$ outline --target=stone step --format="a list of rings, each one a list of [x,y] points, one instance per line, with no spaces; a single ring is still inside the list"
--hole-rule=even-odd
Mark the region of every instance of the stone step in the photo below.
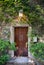
[[[19,63],[8,63],[5,65],[34,65],[36,64],[28,63],[21,63],[23,64]]]
[[[6,65],[35,65],[34,60],[32,63],[32,60],[27,57],[16,57],[18,58],[13,58],[9,61],[8,61]]]

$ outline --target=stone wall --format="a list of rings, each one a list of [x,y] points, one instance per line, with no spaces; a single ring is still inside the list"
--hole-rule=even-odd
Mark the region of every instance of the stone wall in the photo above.
[[[10,40],[10,37],[11,35],[10,34],[11,32],[10,32],[10,26],[12,25],[10,23],[5,23],[3,22],[3,23],[0,23],[0,38],[5,40]],[[34,31],[35,31],[35,33],[37,33],[38,35],[40,35],[39,39],[40,39],[41,42],[43,41],[44,42],[44,27],[43,27],[43,30],[41,29],[36,28],[35,26]],[[15,26],[15,25],[14,25]],[[42,31],[42,32],[41,31]]]
[[[7,24],[4,23],[0,25],[0,38],[5,40],[9,40],[10,36],[10,26]]]

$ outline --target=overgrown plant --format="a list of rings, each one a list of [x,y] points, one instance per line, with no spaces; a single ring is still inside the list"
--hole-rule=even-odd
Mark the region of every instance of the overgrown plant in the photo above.
[[[12,44],[8,41],[0,40],[0,65],[4,65],[10,58],[9,54],[8,53],[9,48],[11,50],[16,50],[15,43]]]
[[[39,42],[37,43],[34,44],[34,43],[31,44],[30,51],[35,58],[37,59],[44,60],[44,43]]]

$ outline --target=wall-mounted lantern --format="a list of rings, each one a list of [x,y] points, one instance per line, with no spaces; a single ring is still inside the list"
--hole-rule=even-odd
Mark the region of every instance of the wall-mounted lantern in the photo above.
[[[37,37],[33,37],[33,42],[37,42]]]
[[[19,13],[19,17],[23,17],[23,10],[20,10]]]

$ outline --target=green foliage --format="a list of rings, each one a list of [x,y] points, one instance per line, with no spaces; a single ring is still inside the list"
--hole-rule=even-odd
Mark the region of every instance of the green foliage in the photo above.
[[[0,57],[0,65],[2,65],[6,64],[6,63],[9,59],[10,58],[9,55],[5,55],[7,54],[3,55]]]
[[[15,51],[15,43],[12,44],[8,41],[6,41],[0,40],[0,51],[4,51],[6,48],[7,50],[7,48],[12,50],[13,48]]]
[[[44,60],[44,43],[39,42],[34,44],[33,42],[31,45],[30,50],[33,56],[37,59],[39,59]]]
[[[16,50],[16,45],[17,44],[13,43],[11,45],[10,43],[9,49],[12,50]]]
[[[44,24],[44,18],[43,14],[44,16],[44,11],[42,7],[39,6],[41,5],[35,5],[33,6],[34,10],[31,10],[33,11],[29,13],[29,18],[30,22],[28,23],[31,23],[33,26],[36,25],[34,26],[38,25],[42,24],[40,25]]]
[[[44,7],[44,0],[37,0],[38,4],[39,4]]]
[[[9,41],[5,41],[0,39],[0,65],[2,65],[6,63],[9,59],[10,57],[8,53],[9,50],[16,50],[15,43],[11,44]]]
[[[15,16],[18,16],[18,13],[20,9],[23,9],[24,14],[28,17],[28,22],[27,23],[32,25],[33,26],[40,25],[44,24],[44,9],[38,4],[34,4],[29,1],[31,0],[0,0],[0,22],[3,21],[7,22],[11,22]],[[37,23],[37,24],[36,25],[36,23]]]
[[[43,27],[44,24],[44,8],[38,4],[32,4],[32,3],[30,3],[30,0],[2,0],[0,1],[0,22],[3,22],[4,21],[8,23],[8,22],[12,22],[15,17],[18,16],[18,14],[20,9],[23,9],[23,13],[24,13],[24,15],[26,15],[28,19],[26,20],[27,22],[26,23],[24,21],[21,20],[22,22],[20,24],[24,23],[25,24],[28,23],[29,25],[31,25],[34,30],[35,33],[37,33],[39,35],[39,33],[36,32],[36,26],[40,33],[42,30],[41,30],[41,27]],[[27,20],[28,20],[28,21]],[[34,28],[35,27],[35,28]],[[41,31],[40,31],[41,30]],[[43,32],[44,33],[44,32]],[[40,34],[41,34],[41,33]]]

